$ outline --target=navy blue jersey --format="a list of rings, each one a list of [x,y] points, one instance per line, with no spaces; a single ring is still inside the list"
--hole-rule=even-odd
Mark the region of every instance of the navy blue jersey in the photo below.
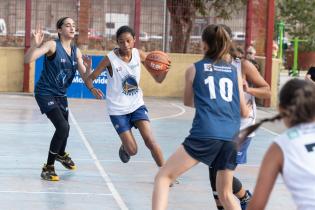
[[[69,56],[63,47],[59,39],[56,40],[56,50],[53,56],[47,57],[46,54],[44,58],[43,69],[40,78],[35,87],[35,94],[43,95],[62,96],[66,96],[66,89],[70,86],[75,75],[77,68],[76,47],[74,46],[71,47],[71,56]]]
[[[220,140],[231,141],[236,132],[238,132],[240,127],[240,104],[237,71],[235,67],[230,64],[223,61],[220,61],[214,64],[210,59],[203,59],[194,64],[196,71],[193,86],[195,111],[195,115],[189,137],[206,140],[211,139],[216,139]]]

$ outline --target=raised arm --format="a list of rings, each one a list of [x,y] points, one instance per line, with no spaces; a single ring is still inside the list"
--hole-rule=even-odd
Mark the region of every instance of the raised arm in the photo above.
[[[183,101],[185,106],[194,107],[194,98],[193,87],[193,83],[195,75],[196,70],[194,65],[192,65],[188,67],[185,73],[185,79],[184,94]]]
[[[32,40],[32,44],[31,46],[26,53],[24,57],[24,63],[30,63],[34,61],[41,56],[45,54],[49,55],[48,56],[53,54],[54,53],[56,49],[56,45],[55,41],[48,41],[43,44],[42,44],[44,36],[44,35],[40,26],[37,26],[35,32],[32,33],[33,37]]]
[[[260,74],[256,67],[250,62],[247,60],[243,59],[241,65],[242,63],[242,73],[245,77],[245,79],[247,82],[251,82],[254,86],[255,87],[249,87],[246,82],[244,86],[244,91],[258,98],[265,99],[270,98],[271,96],[271,92],[269,84],[268,84]]]
[[[283,155],[282,151],[279,146],[275,143],[273,143],[269,148],[265,155],[262,163],[260,169],[253,196],[251,200],[247,209],[248,210],[264,210],[267,203],[277,177],[280,172],[281,174],[283,163]]]
[[[154,79],[156,82],[161,83],[163,82],[165,78],[167,73],[165,71],[164,73],[156,74],[151,74],[151,75]],[[140,58],[142,63],[145,67],[146,70],[149,71],[147,67],[144,62],[147,56],[147,53],[141,50],[138,50],[140,55]]]

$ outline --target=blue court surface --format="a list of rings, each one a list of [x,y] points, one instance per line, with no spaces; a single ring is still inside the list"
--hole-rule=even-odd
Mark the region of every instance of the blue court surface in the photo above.
[[[118,155],[118,151],[121,144],[119,138],[111,124],[107,114],[105,101],[82,99],[69,99],[71,129],[67,149],[78,167],[77,171],[67,171],[56,161],[56,171],[62,180],[58,182],[48,182],[40,179],[41,166],[46,161],[50,140],[54,132],[54,128],[46,116],[41,114],[33,96],[0,94],[0,141],[1,145],[0,154],[0,210],[117,210],[121,209],[144,210],[151,210],[151,198],[154,176],[158,170],[148,150],[145,146],[137,130],[133,130],[139,147],[137,155],[132,157],[129,163],[125,164],[121,163]],[[145,98],[145,102],[149,110],[153,132],[166,158],[177,148],[188,134],[194,113],[193,109],[185,107],[179,99],[161,98]],[[214,201],[210,193],[210,186],[208,178],[208,170],[205,165],[200,164],[180,177],[180,183],[171,188],[169,203],[169,210],[202,210],[215,209]],[[237,167],[236,176],[240,178],[247,189],[253,189],[262,157],[273,138],[284,128],[279,122],[275,124],[270,124],[259,130],[250,147],[248,164]],[[268,204],[268,210],[291,210],[296,209],[294,204],[280,177],[279,177]],[[267,109],[258,111],[259,118],[272,115],[274,111]]]

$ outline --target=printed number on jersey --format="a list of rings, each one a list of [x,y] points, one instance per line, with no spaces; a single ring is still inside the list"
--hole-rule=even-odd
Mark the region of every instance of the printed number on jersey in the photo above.
[[[219,81],[219,89],[220,95],[222,99],[228,102],[230,102],[232,101],[233,91],[233,82],[228,78],[221,78]],[[210,95],[210,99],[216,99],[217,96],[216,95],[215,87],[214,78],[213,76],[208,76],[205,80],[205,84],[208,85]]]

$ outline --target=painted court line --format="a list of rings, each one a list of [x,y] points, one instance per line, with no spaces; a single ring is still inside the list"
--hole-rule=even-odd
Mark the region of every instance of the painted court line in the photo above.
[[[186,110],[182,107],[174,103],[171,103],[171,105],[180,109],[181,111],[178,113],[171,115],[159,117],[153,118],[152,117],[151,121],[163,119],[174,118],[184,114]]]
[[[107,193],[79,193],[73,192],[75,193],[67,192],[53,192],[45,191],[47,192],[43,191],[0,191],[0,193],[6,193],[23,194],[47,194],[64,195],[82,195],[86,196],[84,195],[93,196],[111,196],[113,195],[109,193],[105,194]]]
[[[91,146],[77,122],[73,115],[71,111],[69,109],[69,115],[71,120],[75,126],[82,140],[90,155],[94,161],[94,163],[99,171],[101,175],[107,186],[112,193],[113,196],[120,208],[120,209],[124,210],[128,210],[128,208],[118,192],[115,187],[110,178],[105,171],[103,167],[97,157]]]

